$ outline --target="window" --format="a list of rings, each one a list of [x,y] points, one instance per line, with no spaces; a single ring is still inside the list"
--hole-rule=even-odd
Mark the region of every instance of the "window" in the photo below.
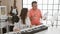
[[[37,1],[38,3],[38,7],[41,11],[43,15],[46,13],[48,14],[47,17],[48,20],[44,21],[46,22],[46,21],[50,23],[50,20],[48,19],[52,18],[55,13],[59,13],[59,17],[60,15],[60,7],[59,3],[60,1],[58,0],[23,0],[23,8],[26,8],[31,9],[32,8],[31,5],[32,1]],[[59,22],[60,19],[57,15],[58,19],[59,23],[60,21]],[[59,9],[59,10],[58,11],[58,9]],[[42,22],[43,22],[43,21],[42,20]]]

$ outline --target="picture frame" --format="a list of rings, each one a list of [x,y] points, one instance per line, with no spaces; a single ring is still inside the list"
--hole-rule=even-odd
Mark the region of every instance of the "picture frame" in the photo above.
[[[0,19],[6,19],[7,14],[7,10],[6,6],[0,6]]]

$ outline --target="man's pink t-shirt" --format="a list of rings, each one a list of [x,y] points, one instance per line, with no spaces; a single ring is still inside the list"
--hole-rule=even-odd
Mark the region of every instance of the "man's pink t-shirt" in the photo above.
[[[40,19],[41,17],[42,19],[42,15],[40,10],[38,9],[34,10],[32,8],[29,12],[29,17],[32,25],[40,25],[41,24]]]

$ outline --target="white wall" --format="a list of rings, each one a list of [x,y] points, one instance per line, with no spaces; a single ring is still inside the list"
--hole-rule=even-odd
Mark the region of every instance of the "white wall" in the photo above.
[[[2,1],[2,5],[1,3],[2,6],[7,6],[7,12],[9,13],[11,9],[11,6],[13,6],[14,0],[1,0],[0,1]],[[16,4],[18,11],[19,16],[21,11],[22,5],[22,0],[16,0]]]

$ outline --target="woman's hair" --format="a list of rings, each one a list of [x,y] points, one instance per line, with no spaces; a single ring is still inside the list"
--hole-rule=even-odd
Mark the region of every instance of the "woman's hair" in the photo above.
[[[22,8],[20,16],[23,23],[24,24],[25,24],[25,20],[27,16],[28,9],[26,8]]]

